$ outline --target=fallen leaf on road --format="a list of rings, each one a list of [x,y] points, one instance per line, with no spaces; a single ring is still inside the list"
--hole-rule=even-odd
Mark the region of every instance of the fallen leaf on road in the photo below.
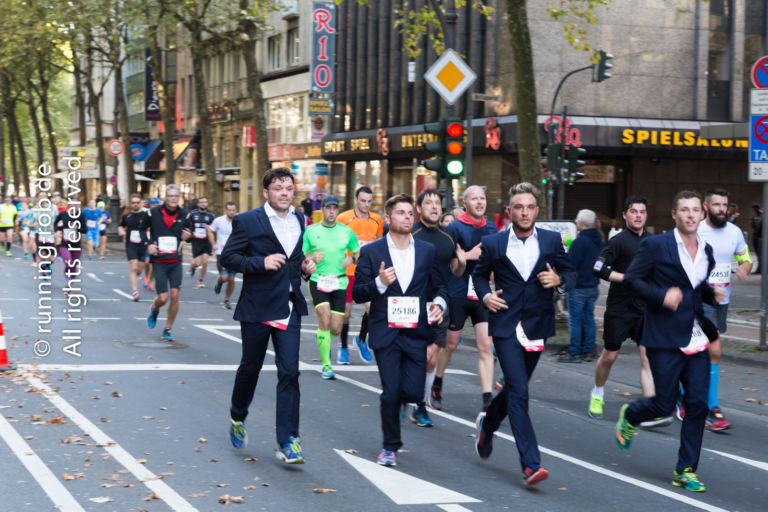
[[[24,436],[23,440],[30,440],[35,439],[35,436],[29,435],[28,436]]]
[[[334,489],[324,488],[314,488],[313,491],[315,493],[334,493],[338,491]]]
[[[631,396],[631,393],[629,392],[625,392],[621,394],[624,396]]]
[[[567,489],[567,487],[563,486],[565,487],[561,487],[557,489],[561,491],[566,491]]]
[[[257,461],[260,459],[253,457],[246,457],[242,460],[247,461]]]
[[[150,416],[142,416],[142,419],[147,420],[151,420],[155,418],[151,416]]]
[[[222,488],[225,487],[227,487],[231,484],[225,483],[220,483],[216,484],[216,487]]]
[[[223,504],[229,504],[230,500],[230,496],[227,494],[226,494],[218,498],[218,503]]]
[[[148,459],[136,459],[136,462],[140,464],[146,464],[147,460]]]
[[[216,459],[209,459],[209,462],[215,463],[219,461]]]
[[[91,498],[88,500],[97,503],[107,503],[113,501],[110,497],[104,496],[99,497]]]
[[[159,409],[164,411],[168,409],[167,407],[159,407],[161,408]]]
[[[753,375],[756,373],[753,371],[747,371],[746,373],[749,375]]]
[[[110,381],[105,381],[104,384],[107,385],[111,385],[114,384]]]
[[[269,487],[271,485],[268,483],[262,483],[261,485],[265,487]]]
[[[320,362],[321,360],[317,358],[313,358],[312,357],[311,362]]]
[[[198,440],[198,442],[202,443],[206,443],[207,441],[207,439],[203,437],[200,437]]]
[[[243,486],[244,491],[245,490],[252,490],[257,488],[257,486],[253,485]]]
[[[754,403],[758,402],[757,401],[757,399],[753,398],[749,398],[745,399],[745,402]]]
[[[194,450],[197,451],[201,451],[202,447],[202,445],[197,445],[199,446],[196,446]]]
[[[343,451],[350,454],[356,454],[357,452],[357,450],[353,449],[347,449]]]
[[[110,422],[110,420],[109,419],[105,417],[101,417],[100,420],[102,422]]]
[[[203,497],[207,496],[206,495],[206,493],[196,493],[192,494],[187,495],[192,498]]]
[[[124,396],[120,393],[116,391],[112,393],[112,396],[115,397],[120,397]]]
[[[476,434],[474,433],[470,434],[468,434],[467,437],[474,438],[476,438]]]
[[[104,461],[106,461],[110,460],[111,456],[112,455],[107,454],[102,457],[103,462]]]
[[[154,493],[151,494],[143,499],[143,501],[151,501],[160,498]]]
[[[231,499],[232,503],[241,503],[244,501],[244,497],[242,496],[232,496]]]
[[[370,407],[370,405],[368,404],[361,404],[361,407]]]
[[[18,339],[18,336],[14,336],[9,339],[12,341],[14,341]]]
[[[106,477],[102,478],[102,480],[115,481],[116,481],[120,480],[120,476],[115,474],[113,474]]]
[[[84,477],[84,473],[80,472],[78,473],[70,474],[64,473],[62,476],[63,480],[74,480],[78,478]]]

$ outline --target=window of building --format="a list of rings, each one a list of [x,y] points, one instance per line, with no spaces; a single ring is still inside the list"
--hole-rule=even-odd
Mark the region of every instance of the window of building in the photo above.
[[[282,68],[282,35],[277,35],[269,38],[268,41],[268,71],[276,70]]]
[[[176,50],[166,51],[165,58],[166,60],[165,65],[166,81],[170,83],[175,83],[177,80],[177,54]]]
[[[306,95],[295,95],[267,100],[267,127],[269,144],[281,144],[304,143],[309,141],[309,121],[307,109]]]
[[[293,28],[287,31],[288,59],[288,65],[292,66],[300,64],[300,43],[299,28]]]
[[[128,95],[127,100],[127,104],[128,116],[136,114],[143,113],[145,108],[144,101],[144,91],[138,91],[138,92]]]
[[[731,85],[732,69],[731,65],[732,59],[732,0],[710,0],[710,8],[708,69],[707,98],[707,120],[727,121],[731,120]]]
[[[142,56],[135,56],[128,59],[124,67],[124,76],[127,77],[144,72],[146,64],[145,58]]]

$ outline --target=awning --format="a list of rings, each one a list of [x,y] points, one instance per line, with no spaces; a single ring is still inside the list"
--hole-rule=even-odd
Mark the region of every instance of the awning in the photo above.
[[[182,137],[176,140],[173,145],[173,155],[174,159],[178,159],[183,153],[187,148],[191,141],[192,141],[193,137],[190,136],[186,137]]]
[[[133,160],[137,162],[149,160],[157,150],[161,146],[162,142],[158,140],[153,140],[145,144],[133,144],[131,147],[131,153]]]

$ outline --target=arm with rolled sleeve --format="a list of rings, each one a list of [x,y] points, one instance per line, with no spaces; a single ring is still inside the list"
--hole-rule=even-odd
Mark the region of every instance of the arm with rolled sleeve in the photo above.
[[[624,280],[631,289],[647,302],[659,307],[663,306],[667,289],[651,284],[648,279],[652,272],[654,267],[654,252],[658,251],[659,247],[653,247],[658,244],[650,243],[653,238],[641,241],[638,250],[629,267],[624,275]]]
[[[264,262],[265,256],[254,256],[250,254],[249,247],[249,239],[246,230],[241,224],[240,220],[237,215],[233,220],[232,233],[227,242],[221,255],[222,266],[232,271],[245,274],[256,274],[269,272],[265,268]]]

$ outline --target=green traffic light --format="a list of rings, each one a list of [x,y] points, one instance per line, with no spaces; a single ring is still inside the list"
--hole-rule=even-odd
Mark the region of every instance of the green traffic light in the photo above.
[[[447,164],[446,168],[449,175],[453,176],[457,176],[461,175],[464,171],[464,163],[460,160],[450,160]]]

